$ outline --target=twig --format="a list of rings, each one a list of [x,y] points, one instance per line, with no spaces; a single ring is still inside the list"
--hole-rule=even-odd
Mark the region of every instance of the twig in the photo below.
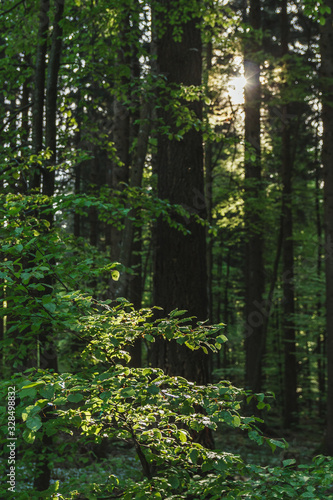
[[[10,123],[15,119],[17,115],[26,109],[33,106],[34,103],[32,102],[26,105],[21,108],[17,109],[11,117],[5,122],[4,123],[2,127],[0,128],[0,132],[2,132],[7,126]]]
[[[19,0],[15,5],[5,11],[0,11],[0,16],[3,15],[4,15],[10,12],[20,5],[20,4],[24,3],[25,0]]]

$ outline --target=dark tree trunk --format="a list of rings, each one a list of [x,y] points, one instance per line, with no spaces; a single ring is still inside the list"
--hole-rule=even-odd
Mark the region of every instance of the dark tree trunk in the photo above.
[[[131,188],[141,187],[142,183],[143,172],[147,151],[149,135],[151,128],[151,104],[147,102],[142,105],[140,116],[140,126],[137,132],[137,142],[135,151],[133,155],[132,163],[130,171],[130,178],[129,183]],[[118,260],[127,268],[132,265],[132,256],[134,237],[134,226],[129,216],[125,222],[125,226],[122,234],[122,238]],[[117,296],[126,296],[128,291],[129,277],[126,273],[123,273],[116,288]]]
[[[284,426],[289,428],[296,423],[298,418],[297,411],[297,370],[296,347],[296,331],[294,322],[295,304],[294,277],[294,255],[293,232],[292,193],[292,181],[293,161],[291,153],[291,136],[293,128],[289,117],[291,116],[289,104],[284,104],[282,111],[282,213],[283,235],[282,263],[283,281],[283,316],[282,323],[284,350]],[[281,14],[281,49],[282,57],[288,54],[288,38],[289,28],[287,10],[287,1],[283,0]],[[283,91],[288,92],[288,88],[286,85]]]
[[[45,139],[45,145],[51,152],[51,157],[46,167],[43,172],[43,182],[42,191],[45,196],[52,197],[54,194],[54,179],[55,173],[52,167],[56,164],[57,154],[56,148],[57,134],[56,120],[58,77],[60,67],[60,63],[62,39],[62,32],[61,21],[63,16],[64,0],[55,0],[55,14],[53,28],[52,42],[49,59],[47,76],[46,95],[46,116]],[[40,358],[44,368],[51,368],[57,371],[57,362],[56,349],[54,343],[50,341],[52,334],[49,328],[45,325],[43,329],[43,333],[39,336],[40,348]],[[47,217],[51,228],[53,224],[53,215],[51,210]],[[47,284],[52,287],[54,283],[52,277],[47,277]]]
[[[51,151],[50,166],[54,166],[56,162],[57,156],[56,150],[57,132],[56,118],[57,106],[58,77],[60,68],[60,63],[62,44],[62,28],[61,21],[63,16],[64,6],[64,0],[55,0],[55,14],[53,26],[52,43],[49,57],[47,77],[46,94],[46,117],[45,140],[45,146]],[[47,167],[43,174],[43,194],[50,196],[54,196],[54,189],[55,171]]]
[[[81,193],[81,178],[82,172],[81,174],[82,169],[81,164],[77,164],[75,170],[75,181],[74,186],[75,194],[78,195]],[[74,228],[73,232],[75,237],[79,238],[81,235],[81,215],[75,211],[74,216]]]
[[[327,423],[325,441],[325,452],[333,457],[333,82],[333,29],[332,25],[333,19],[333,1],[329,0],[327,3],[331,10],[330,14],[326,16],[326,21],[325,25],[321,27],[321,43],[320,41],[321,59],[322,95],[323,95],[322,106],[323,138],[322,157],[324,172],[324,218],[325,240],[325,262],[326,284],[326,319],[327,341]]]
[[[64,4],[64,0],[55,0],[55,13],[53,25],[53,31],[51,48],[49,57],[46,90],[46,116],[45,139],[45,145],[51,152],[51,158],[43,172],[43,180],[42,191],[45,196],[52,197],[54,194],[54,186],[55,174],[52,168],[56,163],[57,157],[57,130],[56,123],[57,101],[58,77],[60,67],[60,63],[62,40],[62,32],[61,21],[63,16]],[[50,466],[48,457],[52,450],[53,438],[44,434],[40,443],[37,447],[36,454],[37,459],[36,468],[36,476],[34,482],[34,486],[37,491],[43,491],[49,488],[51,473]],[[40,364],[43,369],[52,369],[57,371],[57,355],[56,348],[53,338],[53,331],[50,325],[45,324],[42,328],[42,332],[39,334],[40,354]],[[51,275],[43,279],[50,287],[54,287],[54,279]],[[49,417],[49,412],[46,408],[42,417],[45,422]],[[53,223],[53,216],[51,210],[48,219],[51,228]]]
[[[164,308],[165,314],[177,308],[186,310],[201,321],[207,318],[207,283],[205,228],[195,222],[193,217],[187,220],[174,216],[177,221],[183,223],[190,234],[185,235],[160,219],[157,221],[154,280],[154,303]],[[204,196],[203,156],[202,133],[191,128],[180,140],[171,139],[160,130],[158,137],[157,167],[158,171],[158,196],[163,199],[167,199],[172,203],[182,204],[189,210],[206,218],[205,207],[197,208],[196,200],[198,195]],[[192,19],[182,26],[182,40],[177,42],[173,39],[172,26],[168,25],[165,32],[158,42],[158,61],[160,73],[164,74],[169,86],[177,87],[181,85],[200,85],[202,70],[202,50],[200,29],[197,27],[198,19]],[[191,352],[174,343],[157,343],[153,357],[153,364],[162,367],[170,374],[176,374],[201,383],[207,382],[209,378],[207,356],[200,351]],[[175,118],[167,105],[172,99],[167,90],[163,96],[163,106],[159,108],[159,118],[165,127],[169,127],[172,132],[177,133]],[[202,103],[194,102],[186,105],[202,120]],[[166,0],[164,3],[168,11],[172,1]]]
[[[130,113],[127,106],[124,102],[123,95],[128,93],[128,78],[123,76],[117,83],[120,87],[119,95],[115,95],[113,106],[113,140],[116,151],[116,157],[113,162],[111,173],[111,185],[112,189],[122,191],[124,184],[128,184],[129,180],[129,167],[130,155],[129,151],[130,145]],[[128,35],[130,28],[130,20],[128,14],[124,19],[120,20],[121,28],[119,36],[122,42],[117,54],[116,63],[121,72],[124,66],[130,67],[130,57],[129,55],[130,49],[128,45]],[[112,226],[110,233],[111,233],[111,246],[110,257],[113,262],[119,262],[122,242],[123,232]],[[110,287],[111,298],[115,298],[117,294],[117,284],[111,279],[109,283]]]
[[[30,131],[29,108],[29,102],[31,90],[30,88],[31,84],[31,78],[26,78],[23,84],[21,104],[22,111],[21,116],[21,126],[20,137],[21,147],[27,147],[28,143],[29,135]],[[26,65],[30,65],[31,61],[30,57],[25,54],[23,60]],[[27,188],[26,179],[21,176],[21,182],[24,187],[24,192]]]
[[[207,218],[208,224],[212,223],[213,191],[213,153],[212,142],[207,141],[205,148],[204,155],[205,185],[205,200],[198,198],[198,207],[201,207],[202,203],[206,203]],[[208,313],[209,321],[213,323],[213,236],[208,233],[208,228],[206,232],[207,248],[207,279],[208,301]],[[210,72],[212,68],[212,42],[206,43],[205,58],[206,65],[205,72],[205,84],[207,92],[209,92],[208,84]],[[208,116],[209,108],[205,110],[205,120],[208,121]],[[217,356],[219,357],[219,352]]]
[[[255,55],[259,48],[257,43],[248,41],[245,49],[244,60],[244,70],[247,81],[244,94],[245,98],[245,198],[244,202],[245,216],[245,226],[246,250],[245,263],[245,315],[246,325],[245,352],[246,356],[245,383],[248,388],[256,392],[261,392],[262,365],[265,343],[263,326],[264,318],[258,307],[262,302],[264,287],[263,256],[263,243],[261,177],[260,115],[261,101],[260,66]],[[251,0],[249,6],[249,24],[255,30],[259,29],[261,16],[260,9],[260,0]]]
[[[318,415],[321,419],[325,412],[325,407],[324,403],[326,391],[325,360],[324,355],[325,357],[326,329],[320,329],[317,333],[317,367],[318,387],[319,391],[318,398]],[[318,243],[317,264],[317,276],[318,280],[321,279],[322,273],[322,258],[323,242],[322,240],[323,236],[322,217],[320,209],[320,198],[321,194],[320,183],[320,165],[317,157],[316,159],[315,168],[316,196],[315,200],[316,220]],[[322,301],[320,291],[317,295],[318,299],[316,305],[318,318],[322,317]],[[319,149],[319,145],[317,140],[316,149],[316,156]]]

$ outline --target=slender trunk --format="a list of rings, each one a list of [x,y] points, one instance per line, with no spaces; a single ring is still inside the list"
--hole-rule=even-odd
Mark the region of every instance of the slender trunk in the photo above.
[[[292,210],[292,182],[293,160],[291,152],[291,137],[293,128],[289,118],[290,105],[284,104],[282,111],[282,209],[283,231],[282,267],[283,277],[283,320],[282,325],[284,349],[284,426],[290,428],[293,424],[297,423],[298,418],[297,411],[297,370],[296,347],[296,331],[294,322],[295,306],[294,271],[293,215]],[[282,58],[289,53],[288,47],[289,27],[287,11],[287,0],[283,0],[281,14],[281,46]],[[286,85],[283,91],[289,91]]]
[[[147,152],[148,142],[151,126],[151,103],[145,102],[142,106],[140,120],[140,127],[138,131],[137,144],[130,173],[130,188],[141,187],[144,166]],[[134,229],[133,222],[127,217],[122,235],[122,240],[118,259],[126,268],[130,267],[131,263],[132,248],[134,239]],[[128,283],[128,276],[125,272],[120,279],[119,284],[116,289],[117,296],[124,296],[126,292]]]
[[[208,314],[205,228],[197,223],[192,215],[188,221],[175,216],[176,221],[183,223],[190,232],[186,236],[159,218],[157,222],[155,235],[156,239],[154,283],[154,303],[164,308],[165,314],[177,308],[186,310],[200,320],[206,319]],[[202,132],[192,128],[179,140],[169,138],[165,132],[159,130],[157,159],[158,177],[158,196],[163,199],[167,199],[172,203],[181,204],[206,219],[205,207],[196,208],[197,193],[204,194],[203,154]],[[201,30],[197,27],[198,19],[192,19],[182,26],[182,40],[177,42],[173,39],[172,26],[168,25],[163,35],[158,42],[158,61],[160,72],[165,75],[172,88],[182,85],[201,85],[202,63]],[[200,351],[191,352],[175,343],[157,342],[154,347],[153,360],[154,364],[163,368],[169,373],[183,376],[201,383],[207,382],[209,377],[207,356]],[[166,89],[163,98],[163,105],[158,108],[160,122],[174,132],[178,129],[170,105],[171,97]],[[202,119],[202,102],[186,103],[197,118]],[[163,2],[168,10],[170,0]]]
[[[205,179],[205,200],[207,215],[207,221],[211,226],[212,220],[213,189],[213,154],[212,143],[208,141],[205,147],[204,157]],[[213,237],[209,233],[207,228],[206,232],[207,248],[207,278],[208,300],[208,317],[211,323],[213,321],[213,287],[212,283],[213,277]],[[208,82],[209,80],[209,73],[212,67],[212,42],[208,42],[206,46],[205,63],[206,61],[205,76],[204,78],[205,82],[206,92],[209,92]],[[205,111],[205,120],[208,121],[208,115],[209,111],[208,107]],[[198,199],[198,203],[200,203],[200,199]]]
[[[224,286],[223,310],[223,319],[218,319],[218,321],[223,321],[228,327],[229,323],[229,297],[230,275],[230,264],[231,252],[230,248],[227,249],[226,268],[226,274]],[[223,367],[225,370],[228,366],[228,357],[229,347],[227,341],[223,346]]]
[[[261,392],[262,364],[265,342],[263,328],[263,316],[257,309],[256,304],[261,304],[264,291],[263,246],[262,208],[261,163],[261,150],[260,141],[261,129],[260,118],[261,100],[260,65],[255,56],[259,48],[256,41],[247,42],[244,57],[244,71],[247,82],[244,93],[245,99],[245,198],[244,202],[245,218],[246,251],[245,262],[245,309],[246,327],[245,350],[246,357],[245,378],[246,386],[256,392]],[[260,29],[261,21],[260,0],[250,0],[249,23],[254,30]]]
[[[79,90],[76,118],[78,126],[78,131],[75,136],[74,148],[79,149],[81,144],[81,129],[82,125],[81,114],[82,111],[80,106],[81,94]],[[80,161],[75,167],[74,176],[75,176],[74,185],[74,189],[75,195],[79,195],[81,192],[82,165]],[[74,224],[73,233],[76,238],[79,238],[81,235],[81,215],[75,211],[74,216]]]
[[[46,95],[46,117],[45,140],[45,146],[51,151],[50,166],[53,167],[56,162],[57,125],[56,124],[57,101],[58,81],[62,44],[62,26],[61,21],[63,16],[64,6],[64,0],[55,0],[55,7],[56,11],[53,26],[52,43],[49,57],[47,78]],[[55,171],[51,168],[46,168],[43,174],[43,194],[50,196],[54,196],[54,189]]]
[[[320,42],[321,58],[322,96],[323,94],[322,105],[323,138],[322,155],[322,160],[324,172],[324,218],[325,240],[325,263],[326,285],[326,319],[327,341],[327,423],[325,441],[325,452],[333,457],[333,82],[333,1],[329,0],[327,3],[331,10],[330,14],[326,15],[326,21],[325,25],[321,27],[321,38]]]
[[[98,146],[93,146],[93,158],[90,160],[89,165],[90,169],[89,170],[89,190],[90,194],[94,196],[98,196],[99,189],[101,185],[101,171],[99,159],[99,153]],[[89,239],[90,245],[97,247],[99,242],[100,231],[100,227],[97,208],[91,205],[88,210],[89,232]],[[97,282],[93,282],[90,286],[95,286]]]
[[[21,104],[22,111],[21,116],[21,126],[20,137],[21,147],[27,147],[28,143],[30,129],[29,110],[29,104],[31,89],[30,90],[31,82],[31,78],[26,78],[23,84]],[[23,60],[25,64],[30,65],[30,57],[25,54]]]
[[[326,392],[325,381],[325,371],[324,348],[326,337],[326,331],[320,329],[317,335],[317,371],[319,395],[318,398],[318,415],[321,419],[324,414],[324,396]],[[316,184],[316,196],[315,200],[316,220],[318,244],[317,263],[317,276],[318,280],[321,279],[322,269],[322,248],[323,244],[322,239],[322,223],[320,209],[320,201],[319,197],[320,193],[320,167],[318,159],[316,158],[315,180]],[[317,302],[316,306],[318,319],[321,318],[322,312],[322,304],[320,294],[318,291],[317,298]],[[317,142],[317,151],[319,146]]]
[[[60,67],[60,63],[62,40],[62,32],[61,21],[63,16],[64,4],[64,0],[55,0],[55,13],[51,48],[49,58],[46,91],[46,116],[45,139],[45,145],[51,152],[51,158],[43,173],[43,183],[42,190],[44,195],[51,197],[54,195],[54,186],[55,174],[53,168],[56,164],[57,156],[56,145],[57,147],[57,130],[56,123],[57,101],[58,77]],[[34,486],[38,492],[48,489],[50,484],[51,470],[49,459],[53,446],[53,437],[44,434],[40,443],[37,447],[37,453],[36,476],[34,482]],[[45,324],[39,336],[40,354],[40,364],[43,369],[52,369],[57,371],[57,356],[56,347],[53,338],[53,331],[50,325]],[[52,275],[43,278],[49,288],[54,286],[54,280]],[[50,418],[49,411],[47,408],[43,413],[42,418],[45,422]],[[51,210],[48,219],[51,228],[53,223],[53,215]]]
[[[133,236],[133,240],[131,258],[131,267],[135,273],[129,284],[128,291],[128,296],[130,303],[132,303],[135,309],[140,309],[142,305],[142,290],[143,286],[142,271],[142,232],[141,228],[137,228],[135,233]],[[142,344],[141,339],[136,339],[136,340],[130,351],[131,359],[131,367],[142,367],[142,362],[141,356],[142,354]]]
[[[111,185],[112,189],[122,191],[124,184],[128,184],[129,180],[130,143],[129,139],[130,135],[130,114],[123,97],[128,93],[128,78],[122,77],[119,82],[120,88],[119,95],[115,96],[113,106],[113,140],[116,151],[116,157],[113,162],[111,174]],[[122,70],[124,66],[130,67],[129,47],[128,46],[127,36],[130,29],[129,18],[128,14],[122,21],[121,31],[119,36],[122,41],[122,45],[118,52],[116,60],[116,65]],[[120,260],[123,232],[112,226],[110,233],[111,241],[111,246],[110,257],[113,262],[117,262]],[[115,298],[117,294],[117,286],[115,282],[111,280],[109,281],[111,297]]]
[[[49,23],[48,13],[49,9],[49,0],[40,0],[39,17],[39,26],[37,42],[36,64],[35,68],[34,91],[33,119],[32,130],[32,147],[34,154],[38,155],[43,148],[43,133],[44,111],[45,78],[46,64],[47,43]],[[39,190],[41,185],[41,174],[39,166],[35,166],[30,178],[30,188]]]

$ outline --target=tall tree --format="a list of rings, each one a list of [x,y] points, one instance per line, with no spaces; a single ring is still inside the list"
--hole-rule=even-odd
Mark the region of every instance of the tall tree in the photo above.
[[[259,49],[258,40],[258,31],[261,26],[261,0],[250,0],[249,7],[248,22],[252,31],[250,39],[246,41],[244,57],[244,71],[246,82],[244,91],[245,105],[245,197],[244,201],[246,243],[245,250],[245,307],[246,329],[245,350],[246,354],[245,381],[247,387],[256,392],[261,391],[262,367],[263,356],[265,345],[262,315],[258,312],[258,304],[262,304],[264,288],[263,253],[262,199],[261,172],[261,127],[260,118],[261,100],[260,63],[256,55]]]
[[[282,268],[283,276],[283,316],[282,323],[284,351],[284,424],[287,428],[297,422],[297,377],[296,344],[296,330],[294,321],[295,303],[294,276],[294,255],[293,232],[292,189],[293,160],[292,156],[291,147],[292,124],[290,118],[290,104],[284,103],[282,111],[282,165],[281,169],[282,177],[282,224],[283,232]],[[283,0],[281,10],[281,54],[282,58],[287,56],[289,51],[288,45],[289,35],[289,23],[287,10],[288,4],[287,0]],[[284,91],[288,93],[288,86],[286,83]]]
[[[41,3],[39,36],[41,37],[37,55],[35,90],[38,105],[35,109],[34,121],[34,146],[36,154],[40,153],[43,147],[44,129],[44,88],[46,85],[45,110],[45,147],[50,149],[51,158],[42,171],[42,177],[40,172],[35,172],[33,178],[33,187],[42,189],[42,193],[50,198],[54,195],[55,179],[54,167],[57,160],[57,129],[56,125],[57,109],[58,80],[62,42],[62,21],[64,9],[64,0],[54,0],[54,10],[53,29],[51,46],[47,68],[47,80],[45,85],[47,35],[46,30],[48,26],[48,5]],[[33,486],[39,491],[46,490],[50,485],[51,467],[48,458],[52,448],[53,438],[45,433],[36,447],[36,473]],[[57,370],[57,357],[55,343],[53,339],[53,331],[50,324],[42,324],[38,338],[39,350],[39,363],[42,367]],[[54,285],[54,279],[50,276],[46,276],[43,281],[47,285],[46,292],[39,292],[40,295],[47,295]],[[50,228],[53,224],[53,214],[51,209],[47,217]],[[43,413],[42,417],[45,422],[49,418],[47,408]],[[53,259],[51,264],[55,264]]]
[[[325,240],[326,303],[327,354],[327,376],[328,380],[327,395],[327,423],[325,441],[326,452],[333,457],[333,1],[329,0],[326,5],[332,9],[330,13],[326,15],[326,22],[321,28],[321,38],[320,42],[321,58],[322,111],[323,133],[322,158],[324,173],[324,218]]]
[[[42,151],[43,145],[43,132],[44,110],[45,88],[46,61],[48,32],[49,24],[49,0],[40,0],[39,13],[39,26],[37,40],[36,62],[35,66],[34,87],[33,123],[32,128],[33,153],[37,155]],[[30,188],[40,189],[41,185],[41,174],[39,166],[36,166],[31,175]]]
[[[202,44],[199,20],[194,13],[201,2],[193,2],[193,17],[188,21],[189,17],[179,5],[178,26],[169,22],[165,27],[167,15],[176,5],[170,0],[165,0],[159,3],[159,8],[163,7],[159,21],[164,17],[162,34],[159,39],[157,48],[159,71],[166,78],[167,86],[161,93],[162,104],[159,108],[159,120],[162,125],[158,137],[157,169],[158,177],[158,196],[175,204],[182,204],[189,210],[205,218],[205,209],[196,210],[195,203],[197,193],[204,193],[202,132],[191,126],[189,130],[182,134],[181,130],[183,123],[179,126],[175,112],[182,105],[190,111],[192,120],[202,122],[202,105],[200,101],[187,102],[181,101],[170,107],[173,94],[183,88],[201,85],[202,71]],[[155,235],[156,239],[154,285],[154,303],[168,312],[177,308],[184,309],[200,320],[207,319],[206,254],[205,228],[197,223],[192,215],[189,220],[181,219],[175,215],[175,220],[184,224],[189,234],[184,234],[159,218],[157,222]],[[164,343],[155,348],[153,363],[164,368],[170,373],[181,375],[199,382],[205,382],[208,378],[207,356],[201,352],[197,351],[190,355],[176,343]],[[172,132],[172,139],[165,130]]]

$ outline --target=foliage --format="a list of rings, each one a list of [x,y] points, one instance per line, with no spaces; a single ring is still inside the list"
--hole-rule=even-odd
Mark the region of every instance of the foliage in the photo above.
[[[265,438],[257,428],[260,419],[243,415],[243,400],[255,398],[258,409],[270,408],[263,394],[249,395],[226,380],[205,386],[199,386],[180,377],[169,377],[161,369],[149,368],[130,368],[130,347],[137,338],[150,345],[158,337],[184,344],[190,349],[218,352],[227,339],[221,332],[222,325],[209,327],[202,323],[193,326],[193,318],[186,318],[183,311],[174,310],[167,318],[155,319],[154,309],[135,310],[127,301],[96,300],[92,295],[72,287],[83,273],[86,280],[114,272],[114,265],[93,268],[88,260],[72,264],[67,260],[76,258],[58,230],[50,229],[42,215],[49,210],[48,200],[42,196],[27,197],[7,196],[3,203],[5,219],[2,250],[7,256],[1,267],[2,288],[7,300],[3,312],[8,323],[2,349],[6,362],[17,368],[23,366],[26,354],[36,343],[38,334],[45,323],[50,324],[60,347],[69,334],[77,339],[76,350],[81,353],[75,372],[57,373],[39,367],[12,374],[1,386],[1,399],[5,401],[8,387],[15,386],[17,393],[17,435],[24,439],[20,445],[18,467],[36,468],[40,457],[39,446],[45,435],[53,439],[53,446],[48,455],[49,466],[55,469],[75,462],[80,446],[117,447],[122,443],[135,449],[138,464],[123,477],[118,471],[93,481],[87,475],[87,483],[79,488],[89,498],[106,498],[116,496],[126,499],[135,498],[221,498],[221,494],[229,498],[238,498],[249,493],[255,484],[257,498],[264,498],[264,485],[271,487],[272,495],[281,490],[281,483],[286,482],[292,486],[283,486],[287,497],[290,487],[301,492],[300,498],[323,498],[319,496],[307,496],[321,484],[320,491],[325,492],[330,471],[328,462],[318,460],[312,467],[311,481],[304,479],[310,471],[298,473],[290,469],[268,469],[245,465],[239,456],[216,449],[210,450],[200,445],[200,436],[209,429],[213,431],[224,425],[248,432],[249,438],[260,444],[266,443],[273,449],[286,446],[284,441]],[[46,493],[38,493],[39,498],[75,498],[75,480],[62,484],[54,483]],[[1,411],[2,444],[6,443],[6,410],[4,405]],[[20,493],[22,499],[35,494],[32,488]],[[54,276],[54,287],[49,289],[47,276]],[[54,257],[58,260],[56,268],[51,264]],[[19,326],[13,318],[21,317]],[[33,215],[39,210],[39,220]],[[24,226],[18,222],[24,220]]]
[[[321,242],[322,180],[318,157],[320,146],[318,67],[318,24],[324,24],[330,9],[324,2],[304,1],[305,20],[297,3],[290,7],[292,49],[287,57],[279,58],[280,21],[277,6],[267,5],[262,11],[264,29],[254,34],[244,22],[237,2],[176,0],[152,2],[66,0],[66,15],[63,21],[63,50],[57,97],[57,165],[47,166],[53,153],[48,149],[32,155],[31,112],[38,20],[38,3],[5,1],[1,8],[2,31],[0,53],[1,98],[0,293],[3,306],[0,313],[1,401],[6,401],[8,386],[17,389],[16,426],[18,441],[17,473],[19,498],[191,498],[333,498],[331,486],[333,467],[331,459],[319,456],[309,465],[300,465],[289,459],[280,467],[260,467],[222,449],[207,449],[202,445],[210,431],[222,433],[234,428],[245,432],[255,444],[264,445],[276,453],[287,444],[282,440],[267,438],[258,428],[262,420],[248,415],[246,404],[251,402],[258,411],[270,409],[263,393],[253,395],[234,385],[243,385],[244,244],[248,238],[244,230],[244,162],[256,158],[248,148],[243,158],[243,106],[233,104],[228,93],[228,78],[240,74],[240,51],[253,38],[269,46],[256,55],[262,66],[262,131],[263,197],[250,200],[253,212],[264,213],[266,292],[274,288],[274,299],[253,309],[268,325],[264,384],[277,393],[276,410],[282,408],[282,368],[281,307],[283,300],[283,277],[274,278],[277,240],[281,203],[281,132],[286,120],[293,125],[292,152],[295,168],[293,201],[295,257],[297,352],[299,411],[322,418],[326,395],[323,263],[331,249],[324,249]],[[146,235],[159,217],[187,235],[191,218],[208,227],[215,238],[212,242],[212,314],[216,327],[197,322],[178,309],[162,319],[153,306],[136,311],[126,299],[109,300],[109,284],[126,271],[120,262],[111,262],[106,235],[111,226],[121,232],[129,219],[137,231]],[[202,130],[208,154],[211,146],[212,172],[206,167],[208,195],[193,193],[193,208],[158,199],[155,195],[154,159],[157,131],[180,143],[191,129]],[[153,117],[144,173],[144,188],[121,183],[116,190],[105,183],[110,164],[122,167],[112,135],[113,121],[112,108],[118,99],[131,123],[129,152],[135,157],[140,122],[138,110],[142,102],[153,101],[153,107],[167,106],[175,121],[175,129]],[[169,85],[156,68],[154,43],[168,28],[176,44],[181,40],[184,21],[200,22],[206,51],[207,82],[204,86]],[[172,377],[149,364],[149,348],[158,338],[184,345],[189,352],[200,349],[214,358],[216,382],[203,387],[179,377]],[[34,491],[32,476],[37,474],[44,454],[53,473],[80,472],[80,479],[61,477],[44,494]],[[49,197],[29,190],[29,179],[35,167],[44,173],[48,167],[56,173],[56,195]],[[2,475],[6,476],[7,418],[5,404],[0,409],[1,442],[4,452],[0,464]],[[97,212],[96,221],[104,226],[97,247],[88,243],[91,212]],[[147,363],[143,369],[131,367],[132,346],[140,340]],[[206,116],[200,121],[190,109],[196,100],[205,104]],[[85,230],[78,239],[71,235],[74,217],[78,215]],[[45,368],[49,360],[58,356],[59,373]],[[143,251],[149,267],[151,242],[143,241]],[[122,457],[99,459],[102,451],[120,453]],[[203,206],[209,208],[208,223],[197,215]],[[291,113],[283,117],[280,104],[292,104]],[[95,178],[96,161],[103,181]],[[225,337],[220,321],[228,323]],[[151,304],[151,292],[146,290],[147,304]],[[0,496],[10,497],[5,485]],[[45,449],[45,438],[50,438],[52,445]],[[74,185],[79,168],[79,188]]]

